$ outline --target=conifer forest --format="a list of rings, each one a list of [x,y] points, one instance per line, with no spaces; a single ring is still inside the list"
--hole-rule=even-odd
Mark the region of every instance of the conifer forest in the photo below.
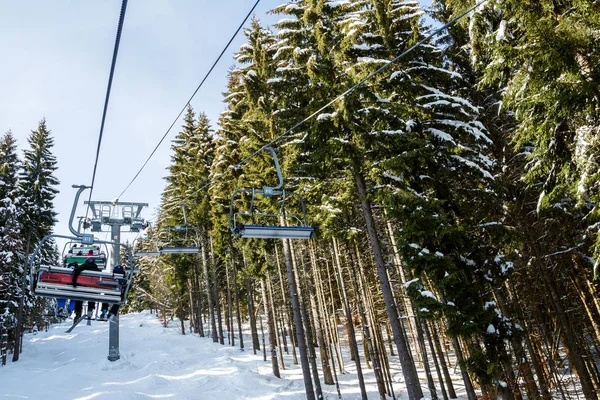
[[[204,111],[188,107],[179,130],[171,142],[171,162],[165,174],[164,189],[155,221],[134,244],[134,251],[151,252],[165,242],[165,227],[185,225],[196,227],[187,240],[200,248],[199,253],[134,258],[137,270],[124,312],[156,308],[165,319],[188,321],[193,332],[224,345],[264,351],[276,377],[286,366],[282,355],[291,353],[303,374],[307,399],[322,398],[322,385],[333,385],[347,362],[356,369],[362,397],[366,398],[361,370],[373,370],[381,399],[394,398],[390,362],[399,362],[408,399],[456,399],[454,372],[467,399],[598,399],[600,391],[600,4],[597,0],[490,0],[393,63],[395,58],[476,3],[462,0],[436,0],[428,11],[412,0],[290,0],[272,10],[280,22],[267,27],[256,17],[244,28],[245,42],[236,53],[223,95],[224,111],[217,121],[209,121]],[[52,134],[43,119],[31,134],[22,158],[10,131],[0,141],[0,365],[19,355],[20,330],[42,324],[53,301],[31,295],[25,261],[38,241],[55,228],[53,200],[57,190]],[[279,181],[273,157],[264,147],[273,148],[280,162],[285,190],[303,198],[308,225],[316,227],[312,240],[237,238],[231,232],[230,213],[248,211],[263,215],[281,215],[282,203],[247,191],[231,200],[235,190],[273,188]],[[293,216],[303,214],[298,197],[288,196],[279,224],[295,224]],[[59,264],[60,255],[55,243],[46,244],[36,263]],[[252,342],[243,341],[241,329],[249,322]],[[259,341],[262,325],[268,342]],[[243,214],[238,223],[251,223]]]

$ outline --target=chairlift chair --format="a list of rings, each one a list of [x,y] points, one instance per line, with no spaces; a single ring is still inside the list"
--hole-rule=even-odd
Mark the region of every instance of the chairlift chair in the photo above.
[[[34,295],[42,297],[85,301],[102,302],[112,304],[121,304],[125,299],[131,284],[134,271],[130,248],[122,244],[117,244],[127,249],[129,270],[124,273],[113,273],[111,267],[109,270],[97,271],[83,270],[77,279],[77,286],[72,285],[74,268],[68,267],[69,263],[78,262],[69,260],[84,260],[92,256],[99,268],[102,259],[106,266],[106,259],[100,252],[99,244],[114,245],[118,243],[99,241],[95,241],[93,245],[84,245],[81,238],[58,235],[47,235],[40,242],[30,257],[29,263],[31,278],[31,288]],[[34,262],[43,244],[51,238],[60,238],[69,240],[76,246],[70,247],[64,258],[64,266],[36,265]],[[93,251],[99,251],[97,255],[78,256],[79,249],[85,249]],[[75,257],[69,257],[75,249]]]
[[[314,227],[308,225],[303,198],[298,194],[286,191],[283,187],[283,179],[278,159],[274,149],[266,147],[273,157],[279,182],[277,186],[273,187],[266,186],[261,189],[238,189],[232,194],[230,208],[230,212],[228,224],[231,231],[235,237],[244,238],[273,239],[311,239],[315,232]],[[280,199],[281,205],[279,213],[261,213],[255,212],[255,199],[260,196],[271,198]],[[251,196],[249,210],[245,212],[235,212],[235,201],[238,195],[247,194]],[[287,212],[286,202],[290,198],[296,198],[299,202],[302,214],[298,216]],[[257,221],[272,221],[276,224],[257,223]],[[243,223],[242,220],[249,220],[254,223]],[[288,225],[288,221],[295,222],[295,225]]]
[[[200,247],[196,239],[190,234],[199,231],[196,227],[188,225],[185,207],[182,203],[184,223],[183,225],[168,226],[158,230],[156,234],[157,240],[161,242],[157,246],[156,251],[144,251],[135,253],[136,256],[159,256],[163,254],[198,254],[200,251]],[[183,231],[183,237],[175,236],[180,234]]]
[[[185,207],[182,203],[184,223],[183,225],[178,225],[166,227],[166,232],[168,232],[168,241],[166,244],[159,247],[160,254],[198,254],[200,251],[200,247],[196,239],[189,234],[192,233],[197,233],[198,229],[196,227],[188,225]],[[181,233],[179,232],[184,232],[184,237],[175,237],[174,232]]]
[[[137,246],[136,243],[137,240],[144,242],[152,242],[154,245],[155,249],[149,250],[137,251],[134,253],[134,257],[153,257],[160,256],[160,252],[157,245],[155,241],[154,241],[149,237],[143,237],[145,238],[140,238],[136,239],[132,245],[132,249],[136,249]]]

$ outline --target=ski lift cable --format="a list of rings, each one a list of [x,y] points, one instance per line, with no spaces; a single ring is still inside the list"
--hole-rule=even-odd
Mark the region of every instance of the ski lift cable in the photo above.
[[[489,0],[480,0],[474,5],[415,44],[408,49],[376,70],[323,106],[316,111],[299,122],[242,160],[237,164],[233,166],[229,166],[227,170],[217,175],[194,192],[182,199],[182,201],[188,199],[207,188],[228,174],[244,165],[251,159],[291,134],[291,133],[304,124],[338,101],[365,84],[366,82],[387,69],[392,65],[437,35],[453,25],[474,10]],[[158,217],[152,218],[157,219]]]
[[[138,177],[160,146],[191,102],[199,90],[203,85],[229,47],[257,6],[261,0],[257,0],[236,30],[229,40],[200,83],[167,130],[151,153],[146,160],[140,169],[121,193],[117,197],[118,200],[130,187]]]
[[[117,58],[126,9],[127,5],[127,0],[123,0],[122,3],[113,53],[111,66],[107,88],[104,105],[97,147],[95,160],[91,182],[88,202],[88,206],[86,210],[86,215],[85,219],[87,220],[90,207],[89,203],[92,197],[97,169],[103,134],[107,111],[111,90],[112,84]]]

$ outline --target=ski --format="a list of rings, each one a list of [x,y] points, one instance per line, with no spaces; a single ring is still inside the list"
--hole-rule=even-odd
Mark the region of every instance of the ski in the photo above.
[[[86,316],[81,316],[80,318],[76,320],[73,324],[66,332],[67,333],[71,333],[76,326],[86,318]]]

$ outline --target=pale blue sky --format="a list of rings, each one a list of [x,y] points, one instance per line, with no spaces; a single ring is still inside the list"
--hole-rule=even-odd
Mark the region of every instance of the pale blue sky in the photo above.
[[[55,140],[54,153],[58,160],[57,177],[61,182],[55,204],[59,215],[55,233],[68,234],[67,223],[75,191],[71,188],[72,184],[90,184],[108,76],[121,4],[121,0],[86,1],[82,0],[23,0],[1,2],[0,19],[0,135],[11,129],[21,149],[27,147],[26,138],[44,116]],[[176,116],[253,4],[254,0],[129,0],[104,133],[93,199],[98,200],[112,200],[125,188]],[[170,155],[170,143],[182,123],[178,122],[157,153],[121,200],[150,203],[144,215],[148,219],[152,218],[159,203]],[[224,108],[221,93],[225,90],[227,69],[233,64],[233,54],[244,41],[241,32],[192,103],[195,110],[207,112],[214,128],[219,114]],[[254,14],[266,24],[273,24],[279,17],[265,14],[284,0],[262,0]],[[77,216],[86,212],[81,204]]]

